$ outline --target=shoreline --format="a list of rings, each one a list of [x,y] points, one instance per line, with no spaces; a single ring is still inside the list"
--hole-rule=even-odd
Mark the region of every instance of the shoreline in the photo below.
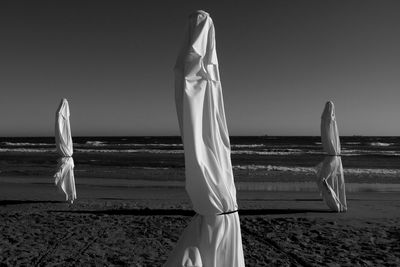
[[[109,206],[127,207],[153,209],[162,209],[177,208],[185,210],[192,210],[191,204],[182,182],[178,185],[150,185],[153,181],[146,185],[140,184],[141,180],[129,185],[116,183],[114,178],[103,185],[96,185],[99,179],[89,178],[80,178],[81,182],[76,182],[77,192],[77,200],[71,207],[81,204],[89,206],[93,203]],[[273,210],[273,208],[303,210],[307,214],[307,210],[312,211],[328,210],[318,192],[316,185],[312,185],[315,190],[281,190],[269,191],[257,189],[252,191],[250,186],[245,190],[237,189],[237,198],[240,209],[262,209]],[[8,201],[16,201],[16,203],[65,202],[64,195],[53,183],[53,179],[41,178],[20,178],[10,177],[8,182],[4,182],[4,177],[0,177],[0,199],[4,204]],[[393,216],[400,216],[400,194],[396,191],[356,191],[348,190],[347,196],[351,213],[342,214],[372,214],[368,209],[363,210],[363,205],[370,206],[376,206],[374,210],[393,210]],[[383,186],[392,186],[390,183]],[[340,216],[351,216],[340,214]],[[352,187],[346,184],[347,188]],[[385,206],[380,205],[385,202]],[[99,180],[108,181],[106,179]]]
[[[185,188],[185,181],[179,180],[151,180],[141,179],[119,178],[112,178],[76,177],[75,175],[75,180],[78,192],[81,186],[105,187],[147,188]],[[276,192],[318,192],[317,184],[313,181],[289,181],[279,182],[274,180],[272,181],[249,181],[247,182],[242,180],[235,182],[237,191],[253,191]],[[383,178],[379,183],[375,180],[360,182],[346,182],[346,192],[400,192],[400,179],[398,183],[392,183],[391,179],[388,183]],[[0,176],[0,185],[8,186],[6,184],[40,184],[45,185],[54,183],[54,177],[32,176]]]

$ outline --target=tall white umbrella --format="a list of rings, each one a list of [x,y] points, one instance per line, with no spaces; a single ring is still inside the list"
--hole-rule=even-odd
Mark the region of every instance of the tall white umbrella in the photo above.
[[[326,103],[321,119],[321,139],[324,152],[327,154],[322,162],[317,167],[317,183],[323,198],[329,207],[336,212],[343,212],[347,210],[345,186],[341,156],[341,152],[339,136],[335,114],[334,104],[330,101]]]
[[[230,156],[230,143],[225,116],[215,43],[215,32],[213,22],[208,13],[200,10],[189,16],[189,22],[183,46],[178,57],[175,68],[175,81],[176,105],[179,124],[185,152],[186,190],[197,213],[183,233],[165,266],[201,266],[214,267],[228,266],[233,267],[244,266],[244,262],[240,224],[237,210],[236,193]]]
[[[72,203],[76,198],[76,192],[74,176],[74,162],[72,158],[73,152],[73,144],[71,134],[69,116],[70,118],[70,114],[68,102],[66,99],[62,99],[56,113],[55,132],[56,148],[57,152],[60,157],[58,160],[57,172],[54,176],[55,180],[55,184],[64,192],[66,196],[66,200]]]

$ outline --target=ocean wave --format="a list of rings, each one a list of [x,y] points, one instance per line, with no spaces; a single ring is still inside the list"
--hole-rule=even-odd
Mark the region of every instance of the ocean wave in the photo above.
[[[393,145],[395,143],[391,143],[377,142],[372,142],[371,141],[370,146],[385,147]]]
[[[183,147],[183,144],[159,144],[155,143],[149,144],[141,144],[133,143],[131,144],[118,144],[118,146],[125,146],[142,147]]]
[[[104,146],[106,145],[105,143],[107,142],[99,141],[88,141],[84,144],[86,145],[95,146]]]
[[[55,146],[54,142],[53,144],[45,143],[36,143],[20,142],[3,142],[0,144],[7,146]]]
[[[274,150],[265,150],[261,151],[241,150],[234,150],[230,152],[233,154],[239,154],[258,155],[294,155],[307,153],[309,151],[305,151],[300,149],[283,149],[281,150],[278,149]]]
[[[358,150],[346,149],[342,149],[342,155],[347,156],[359,156],[363,155],[368,156],[366,155],[373,156],[371,155],[386,156],[400,156],[400,151],[394,150]]]
[[[14,152],[31,153],[41,153],[56,152],[56,149],[43,149],[37,148],[39,149],[27,148],[0,148],[0,152]]]
[[[86,153],[147,153],[160,154],[164,153],[165,154],[178,154],[183,153],[183,150],[171,150],[151,149],[81,149],[79,148],[74,150],[75,152]]]
[[[381,175],[399,177],[400,175],[400,169],[378,169],[360,168],[345,168],[344,170],[344,174],[352,174],[367,175],[365,174],[372,175]]]
[[[250,170],[254,171],[258,170],[273,171],[289,172],[302,173],[316,173],[316,167],[291,167],[283,166],[261,165],[236,165],[232,167],[235,170]],[[344,174],[347,175],[351,174],[356,175],[380,175],[394,177],[400,177],[400,169],[382,169],[360,168],[344,168]]]
[[[179,154],[184,152],[183,147],[179,144],[174,144],[174,146],[170,146],[167,144],[161,144],[145,145],[135,144],[138,146],[129,147],[121,146],[105,145],[97,143],[93,143],[89,146],[85,145],[74,144],[74,151],[82,153],[141,153],[164,154]],[[322,150],[294,149],[287,148],[285,149],[261,149],[250,150],[248,149],[240,150],[233,149],[231,152],[232,155],[277,156],[286,156],[290,155],[294,156],[309,155],[321,156],[322,157],[326,155]],[[400,150],[371,150],[349,149],[343,148],[341,155],[345,157],[364,156],[383,156],[400,157]],[[40,147],[39,146],[28,146],[24,147],[24,145],[16,146],[1,147],[0,152],[23,152],[28,153],[47,152],[51,152],[55,151],[55,144]]]
[[[184,149],[171,149],[141,148],[133,149],[125,148],[127,149],[113,148],[106,149],[100,148],[103,146],[95,146],[99,148],[83,147],[75,144],[74,152],[85,153],[141,153],[164,154],[179,154],[184,153]],[[234,154],[257,155],[290,155],[303,154],[307,152],[300,150],[266,151],[262,151],[240,150],[235,150],[230,153]],[[38,148],[0,148],[0,152],[24,152],[28,153],[31,152],[52,152],[56,149]],[[322,152],[315,152],[320,154]]]
[[[232,148],[251,148],[264,147],[264,145],[262,144],[248,144],[244,145],[236,144],[235,145],[231,145]]]
[[[128,143],[124,144],[101,142],[103,141],[87,141],[86,143],[82,144],[78,143],[74,143],[74,147],[80,149],[85,149],[89,151],[90,151],[90,148],[109,148],[104,150],[110,150],[110,152],[115,152],[115,150],[124,150],[121,152],[123,152],[130,148],[140,149],[153,148],[158,148],[156,147],[163,148],[179,148],[184,146],[181,144],[150,144]]]
[[[83,153],[141,153],[164,154],[180,154],[184,152],[183,150],[178,150],[174,149],[174,150],[152,149],[100,149],[102,148],[97,149],[85,148],[83,147],[79,148],[79,146],[75,146],[74,152]],[[55,148],[50,149],[48,148],[25,148],[21,147],[15,148],[16,147],[12,148],[0,148],[0,152],[12,152],[33,153],[37,153],[56,152]]]
[[[234,168],[232,169],[245,170],[257,170],[276,171],[281,171],[286,172],[288,171],[293,172],[304,173],[315,172],[315,168],[313,167],[290,167],[282,166],[262,165],[236,165],[232,167]]]
[[[160,143],[162,144],[152,143],[142,143],[144,144],[138,143],[132,143],[116,144],[112,144],[108,143],[110,144],[102,144],[92,145],[94,146],[98,146],[123,147],[183,147],[183,145],[181,144],[168,144]],[[88,143],[87,141],[86,144]],[[89,145],[91,145],[90,143]]]
[[[360,142],[345,142],[342,144],[353,145],[358,145],[362,143]]]
[[[307,181],[305,182],[242,182],[236,182],[236,189],[242,191],[267,191],[274,192],[285,191],[308,192],[317,192],[319,191],[316,183]],[[346,183],[346,192],[400,192],[400,184],[393,184],[367,183]]]
[[[159,143],[161,144],[153,143],[130,143],[120,144],[116,143],[116,144],[105,142],[107,141],[100,141],[94,140],[96,141],[87,141],[84,143],[74,143],[73,145],[77,147],[102,147],[106,146],[115,147],[183,147],[183,145],[181,144],[173,144]],[[31,147],[44,146],[48,147],[51,146],[55,146],[55,142],[53,143],[40,143],[20,142],[1,142],[0,144],[4,146],[13,147]]]
[[[134,169],[138,169],[151,170],[169,170],[172,168],[166,167],[134,167]]]

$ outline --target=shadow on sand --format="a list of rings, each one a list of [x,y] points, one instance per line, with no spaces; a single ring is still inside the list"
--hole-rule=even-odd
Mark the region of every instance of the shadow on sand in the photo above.
[[[51,213],[62,213],[83,214],[106,215],[120,215],[143,216],[193,216],[196,214],[193,210],[171,209],[110,209],[108,210],[60,210],[48,211]],[[332,211],[324,209],[246,209],[238,211],[240,216],[263,215],[283,215],[287,214],[310,213],[332,213]]]
[[[13,205],[30,204],[40,204],[63,203],[67,203],[64,201],[49,201],[31,200],[0,200],[0,206]]]
[[[322,201],[322,198],[315,198],[311,199],[294,199],[294,201],[299,202],[305,202],[309,201],[312,202],[316,201],[314,202],[318,202]]]
[[[280,198],[276,199],[264,198],[240,198],[239,201],[256,201],[273,202],[293,201],[298,202],[318,202],[323,201],[322,198],[313,198],[308,199],[304,198],[298,199],[286,199]]]

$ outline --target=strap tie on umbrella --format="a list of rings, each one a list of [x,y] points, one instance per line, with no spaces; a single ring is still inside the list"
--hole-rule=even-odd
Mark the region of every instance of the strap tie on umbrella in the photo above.
[[[238,212],[238,210],[233,210],[235,211],[222,212],[224,213],[217,214],[218,216],[221,215],[226,215]]]

